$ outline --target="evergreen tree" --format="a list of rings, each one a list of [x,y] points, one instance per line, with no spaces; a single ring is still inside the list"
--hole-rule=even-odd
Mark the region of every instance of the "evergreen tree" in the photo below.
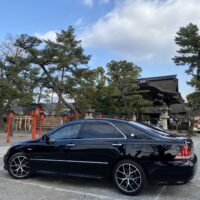
[[[21,62],[22,60],[20,59],[23,54],[23,50],[14,46],[13,40],[8,41],[7,39],[6,43],[2,43],[0,47],[0,56],[1,54],[0,63],[0,123],[1,129],[3,126],[3,116],[5,116],[7,110],[12,108],[13,105],[25,105],[29,104],[33,102],[33,92],[35,85],[34,81],[36,76],[37,76],[37,70],[33,69],[26,63]]]
[[[189,75],[192,75],[192,78],[190,82],[187,83],[191,85],[191,86],[195,88],[195,92],[187,96],[189,108],[189,114],[191,122],[190,133],[192,133],[193,132],[194,116],[199,111],[200,103],[200,37],[199,30],[197,26],[197,25],[191,23],[185,27],[181,27],[177,33],[177,35],[175,38],[175,43],[180,47],[178,51],[177,50],[178,55],[173,58],[175,64],[180,65],[188,66],[188,68],[185,72]]]
[[[108,72],[108,78],[109,86],[112,92],[112,96],[115,101],[114,106],[115,104],[115,109],[116,113],[127,115],[129,115],[139,110],[142,106],[148,105],[151,103],[148,101],[143,99],[143,97],[139,94],[138,89],[139,89],[136,80],[138,78],[141,71],[141,68],[135,65],[131,62],[123,61],[114,61],[112,60],[111,62],[107,64]]]
[[[70,74],[76,73],[83,68],[79,65],[87,64],[90,58],[90,56],[85,55],[83,49],[80,44],[82,42],[76,39],[74,33],[74,29],[70,26],[67,31],[62,30],[58,35],[57,33],[56,42],[48,40],[41,40],[36,37],[24,34],[19,37],[16,42],[16,46],[22,48],[26,52],[26,56],[24,59],[32,65],[40,67],[43,71],[49,81],[54,92],[56,92],[61,102],[70,109],[75,112],[75,109],[73,105],[67,102],[67,100],[63,96],[64,89],[66,94],[73,96],[73,94],[70,94],[70,89],[64,88],[65,78]]]
[[[197,26],[191,23],[185,27],[181,27],[177,33],[177,35],[175,38],[175,43],[180,47],[177,51],[178,55],[173,58],[175,64],[180,65],[188,66],[188,68],[186,71],[187,74],[192,75],[192,80],[188,83],[190,84],[198,90],[200,89],[200,39],[199,30]]]

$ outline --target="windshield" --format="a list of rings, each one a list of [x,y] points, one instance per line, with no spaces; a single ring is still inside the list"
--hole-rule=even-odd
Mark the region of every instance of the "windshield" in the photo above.
[[[153,126],[149,124],[148,125],[146,124],[133,121],[129,121],[128,123],[140,128],[150,131],[150,132],[155,134],[156,133],[163,136],[167,136],[171,135],[171,134],[167,132],[163,129],[163,131],[161,128],[154,126]]]

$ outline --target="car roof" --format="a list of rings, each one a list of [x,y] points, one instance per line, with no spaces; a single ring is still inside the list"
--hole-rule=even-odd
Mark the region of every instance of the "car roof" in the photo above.
[[[119,119],[109,118],[87,118],[85,119],[79,119],[67,122],[65,123],[70,124],[77,123],[78,122],[83,123],[87,121],[92,121],[90,122],[95,121],[102,121],[113,122],[117,122],[126,123],[129,121]]]
[[[99,119],[99,121],[103,120],[104,121],[108,121],[113,122],[111,121],[116,122],[128,122],[125,120],[118,119],[110,118],[88,118],[84,120],[89,121],[98,121]]]

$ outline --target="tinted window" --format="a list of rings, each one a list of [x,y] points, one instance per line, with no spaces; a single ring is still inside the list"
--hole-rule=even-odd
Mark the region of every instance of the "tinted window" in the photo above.
[[[134,125],[145,130],[147,130],[152,133],[155,134],[155,133],[161,135],[166,136],[170,136],[171,134],[166,132],[162,130],[157,130],[161,128],[156,128],[154,127],[153,129],[152,125],[144,125],[144,124],[132,121],[129,122],[129,123]]]
[[[123,138],[123,136],[116,128],[109,124],[105,123],[86,123],[86,125],[84,127],[82,134],[82,138]]]
[[[58,139],[70,139],[77,138],[81,125],[82,124],[74,124],[72,125],[68,125],[64,127],[61,128],[50,135],[51,138]]]
[[[132,138],[139,139],[150,139],[150,137],[141,131],[133,127],[132,126],[125,123],[115,122],[115,125],[125,134]]]

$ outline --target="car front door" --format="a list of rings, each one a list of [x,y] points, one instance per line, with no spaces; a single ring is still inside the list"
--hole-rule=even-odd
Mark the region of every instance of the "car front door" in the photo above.
[[[75,170],[75,164],[74,162],[70,162],[72,158],[71,157],[71,152],[75,147],[75,142],[74,141],[78,138],[82,123],[78,122],[74,123],[70,123],[60,127],[51,133],[47,135],[46,140],[39,144],[34,147],[30,156],[31,165],[37,172],[48,173],[54,173],[58,174],[69,173],[69,174],[74,172]]]

